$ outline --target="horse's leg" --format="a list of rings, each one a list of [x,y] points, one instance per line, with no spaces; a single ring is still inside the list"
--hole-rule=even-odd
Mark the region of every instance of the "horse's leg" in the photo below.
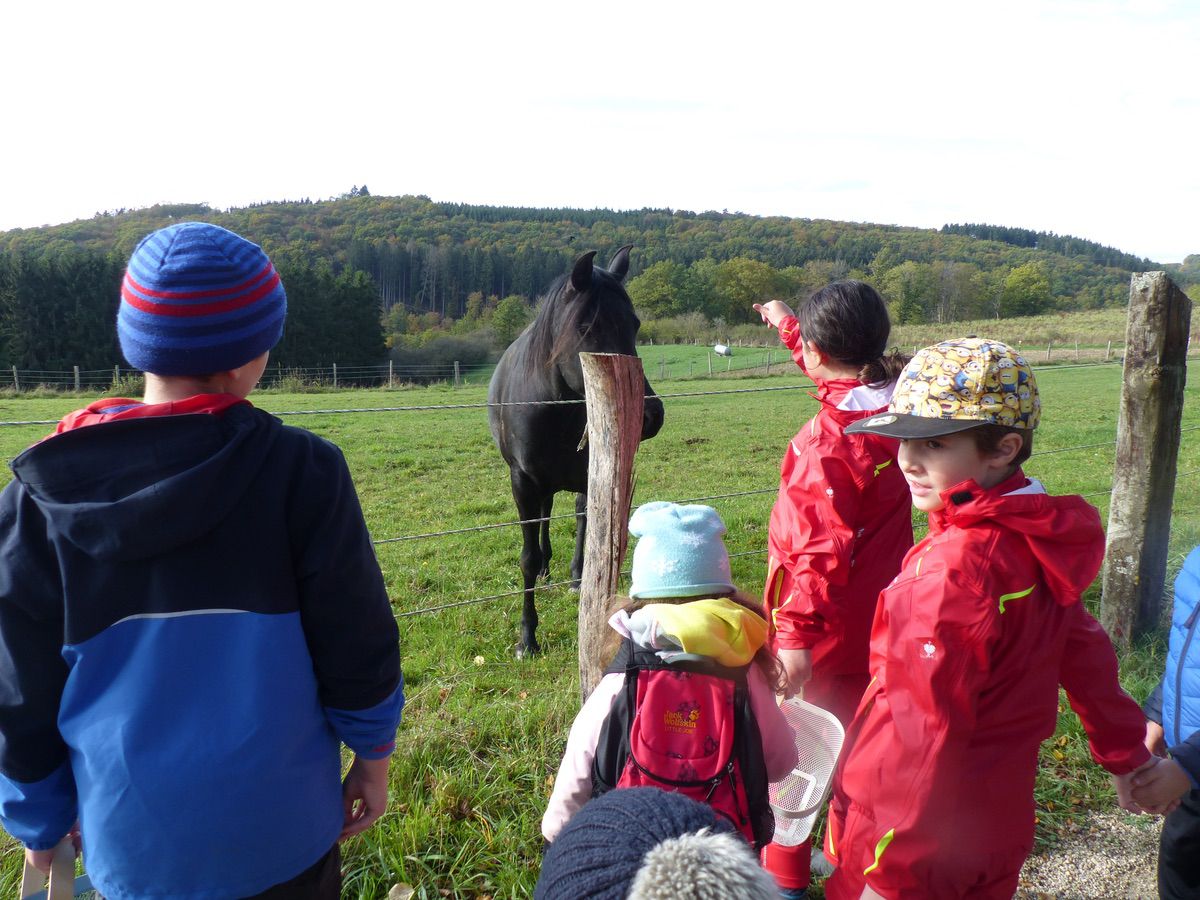
[[[534,586],[542,567],[542,556],[539,544],[539,522],[533,521],[540,517],[543,504],[540,489],[529,477],[514,469],[510,472],[513,494],[522,524],[522,551],[520,557],[520,567],[523,577],[524,595],[520,628],[520,637],[515,654],[520,658],[527,654],[536,654],[541,651],[536,639],[538,618],[534,600]]]
[[[539,534],[539,542],[542,558],[541,568],[539,574],[544,578],[549,579],[552,554],[550,539],[550,519],[553,507],[554,494],[550,493],[543,501],[540,514],[544,521],[540,523]]]
[[[587,504],[587,495],[585,491],[576,495],[575,505],[576,515],[576,528],[575,549],[571,565],[571,588],[577,591],[580,587],[583,570],[587,522],[586,518]]]

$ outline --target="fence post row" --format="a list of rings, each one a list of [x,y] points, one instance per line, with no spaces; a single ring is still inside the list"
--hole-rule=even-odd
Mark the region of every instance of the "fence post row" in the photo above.
[[[628,525],[633,489],[633,465],[642,430],[645,384],[642,363],[638,357],[613,354],[580,353],[585,389],[588,455],[587,531],[578,610],[578,649],[581,695],[585,701],[603,675],[602,651],[607,629],[607,601],[617,591],[620,569],[627,545]]]
[[[1186,374],[1186,355],[1192,302],[1163,271],[1132,275],[1112,490],[1102,582],[1101,621],[1117,647],[1128,648],[1133,638],[1157,626],[1162,605]]]

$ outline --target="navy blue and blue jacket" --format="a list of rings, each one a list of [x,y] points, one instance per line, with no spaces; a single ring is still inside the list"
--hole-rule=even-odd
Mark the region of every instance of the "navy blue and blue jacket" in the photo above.
[[[8,831],[32,849],[50,848],[79,818],[87,867],[96,887],[108,898],[232,898],[255,894],[301,873],[331,848],[342,829],[340,742],[368,759],[391,753],[403,703],[397,628],[347,465],[335,445],[242,403],[220,413],[156,416],[97,424],[56,435],[30,448],[12,462],[15,479],[0,493],[0,818]]]
[[[1175,581],[1173,610],[1164,678],[1143,707],[1147,717],[1163,725],[1165,742],[1171,755],[1189,775],[1195,788],[1200,785],[1200,632],[1200,547],[1196,547],[1187,557]]]

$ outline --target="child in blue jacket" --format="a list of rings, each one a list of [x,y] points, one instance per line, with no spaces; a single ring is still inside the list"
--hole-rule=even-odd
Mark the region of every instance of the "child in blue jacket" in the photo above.
[[[1175,582],[1174,606],[1164,678],[1142,707],[1148,718],[1146,745],[1154,755],[1169,757],[1168,763],[1143,771],[1132,778],[1132,800],[1145,811],[1167,814],[1159,841],[1158,878],[1160,897],[1169,900],[1200,897],[1200,718],[1200,595],[1200,546],[1189,554]]]
[[[0,819],[38,868],[47,869],[52,848],[77,825],[91,880],[108,900],[274,897],[336,899],[341,889],[337,841],[370,826],[387,806],[387,765],[403,703],[397,628],[346,462],[335,445],[256,409],[246,401],[282,333],[287,301],[279,276],[261,248],[220,227],[183,222],[151,233],[136,247],[124,276],[117,325],[123,355],[146,376],[145,400],[106,399],[65,417],[55,434],[17,456],[0,504]],[[343,783],[339,750],[343,742],[356,754]]]

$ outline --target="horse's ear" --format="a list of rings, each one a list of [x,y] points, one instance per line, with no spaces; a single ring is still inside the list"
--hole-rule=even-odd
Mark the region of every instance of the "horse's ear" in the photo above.
[[[633,245],[627,245],[618,249],[608,266],[609,273],[615,277],[618,282],[622,282],[627,274],[629,267],[629,254]]]
[[[577,292],[585,292],[591,287],[596,251],[588,251],[575,262],[571,275],[571,284]]]

